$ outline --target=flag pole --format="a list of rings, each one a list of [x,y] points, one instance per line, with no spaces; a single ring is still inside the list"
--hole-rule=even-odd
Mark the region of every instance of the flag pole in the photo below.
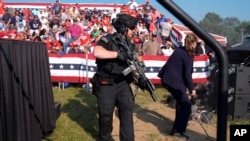
[[[86,66],[86,82],[85,89],[88,94],[89,92],[89,84],[88,71],[88,54],[89,53],[85,52]]]

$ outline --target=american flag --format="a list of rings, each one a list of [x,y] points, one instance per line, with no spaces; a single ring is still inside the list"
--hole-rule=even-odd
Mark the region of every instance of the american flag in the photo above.
[[[55,54],[49,54],[49,62],[52,82],[59,82],[82,83],[87,83],[92,77],[96,71],[97,68],[95,62],[95,58],[93,55],[89,54],[67,54],[62,56]],[[142,56],[142,60],[144,61],[146,68],[146,70],[145,75],[151,80],[153,84],[160,84],[160,80],[157,76],[158,72],[168,59],[170,57],[166,56]],[[193,73],[192,75],[194,83],[202,82],[206,82],[209,81],[210,74],[210,70],[208,69],[209,65],[209,60],[208,56],[203,55],[205,56],[195,56],[195,59],[193,67]]]

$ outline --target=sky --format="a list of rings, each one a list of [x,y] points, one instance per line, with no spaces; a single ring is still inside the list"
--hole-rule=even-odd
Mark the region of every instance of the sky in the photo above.
[[[231,17],[236,17],[241,21],[250,21],[250,7],[249,9],[250,4],[250,0],[198,0],[174,0],[172,1],[176,4],[197,22],[201,21],[205,16],[208,12],[213,12],[217,14],[222,18]],[[59,0],[63,3],[94,3],[94,1],[98,2],[99,3],[115,3],[124,4],[128,2],[130,0]],[[181,23],[178,19],[178,18],[174,16],[167,10],[162,6],[159,4],[157,0],[150,0],[150,4],[154,7],[156,7],[160,13],[164,13],[165,17],[170,17],[176,23]],[[54,0],[4,0],[2,1],[9,2],[49,2],[53,3],[56,1]],[[145,0],[134,0],[139,4],[143,4],[147,1]]]

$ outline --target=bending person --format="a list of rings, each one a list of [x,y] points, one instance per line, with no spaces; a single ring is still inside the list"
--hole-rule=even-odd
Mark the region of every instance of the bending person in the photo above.
[[[192,96],[196,96],[196,92],[194,84],[192,80],[193,63],[194,59],[196,43],[197,42],[197,38],[196,36],[192,34],[188,34],[185,39],[185,46],[176,48],[175,50],[167,62],[162,68],[158,75],[161,79],[162,83],[162,86],[168,90],[175,99],[176,101],[176,115],[173,126],[172,130],[169,135],[178,135],[187,139],[188,141],[189,137],[185,133],[187,126],[188,121],[191,113],[191,102],[190,100]],[[190,92],[187,92],[187,88],[188,90]]]

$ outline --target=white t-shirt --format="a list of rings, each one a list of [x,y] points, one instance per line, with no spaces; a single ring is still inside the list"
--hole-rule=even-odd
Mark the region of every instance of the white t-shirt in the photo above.
[[[171,56],[174,51],[171,47],[169,48],[162,48],[161,50],[164,56]]]
[[[128,5],[130,10],[137,9],[138,7],[138,6],[137,2],[133,1],[130,0],[127,4],[127,7]]]

